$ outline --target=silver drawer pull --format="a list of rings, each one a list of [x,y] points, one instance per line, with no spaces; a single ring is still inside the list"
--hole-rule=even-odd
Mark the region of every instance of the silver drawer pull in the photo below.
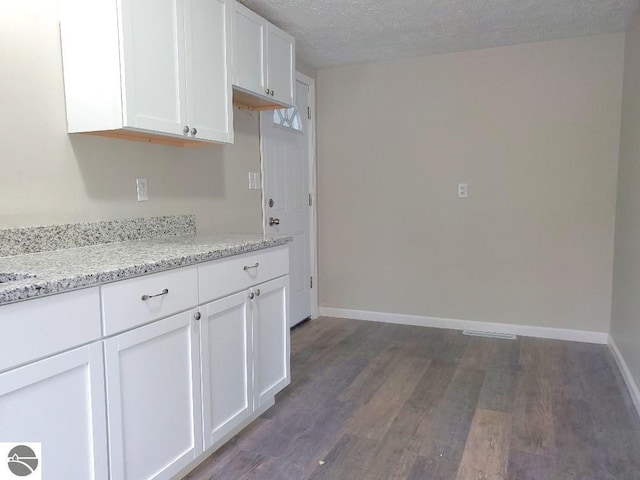
[[[258,261],[257,263],[256,261],[255,265],[249,266],[244,266],[244,271],[248,271],[249,269],[253,269],[258,267],[259,265]]]
[[[142,295],[141,299],[142,301],[146,301],[152,298],[153,298],[165,295],[169,293],[169,290],[165,288],[161,293],[153,295],[146,295],[148,294]]]

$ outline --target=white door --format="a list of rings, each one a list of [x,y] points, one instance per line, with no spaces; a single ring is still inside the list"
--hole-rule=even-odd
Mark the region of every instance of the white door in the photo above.
[[[0,442],[40,442],[43,461],[42,479],[69,479],[106,480],[108,476],[106,422],[102,343],[98,342],[0,374]],[[0,467],[0,478],[8,478],[9,473]]]
[[[254,388],[255,392],[255,409],[259,408],[269,401],[280,391],[290,383],[290,334],[287,305],[287,296],[289,284],[289,277],[285,276],[258,285],[250,290],[249,297],[253,297],[249,304],[253,321]]]
[[[116,336],[105,341],[108,424],[111,480],[158,480],[171,478],[199,455],[202,451],[202,430],[197,327],[192,320],[193,312],[186,312]]]
[[[204,432],[204,448],[208,449],[228,433],[243,422],[252,413],[253,403],[252,380],[253,376],[251,357],[252,331],[250,314],[247,310],[247,292],[241,292],[207,304],[200,308],[201,316],[200,324]]]
[[[294,236],[290,246],[291,310],[291,326],[311,316],[312,301],[311,288],[311,225],[309,151],[310,132],[307,111],[309,103],[309,86],[297,80],[296,85],[296,108],[261,112],[261,133],[263,172],[265,234],[286,234]]]

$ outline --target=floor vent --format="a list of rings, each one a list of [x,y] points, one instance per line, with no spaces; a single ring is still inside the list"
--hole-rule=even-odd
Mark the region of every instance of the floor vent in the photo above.
[[[513,340],[517,339],[517,336],[512,334],[508,334],[493,332],[482,331],[470,330],[464,330],[463,333],[464,335],[473,336],[483,337],[494,338],[509,340]]]

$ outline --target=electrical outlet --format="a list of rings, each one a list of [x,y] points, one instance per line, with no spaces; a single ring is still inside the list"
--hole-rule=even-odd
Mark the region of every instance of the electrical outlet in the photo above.
[[[465,183],[460,183],[462,184],[458,184],[458,198],[464,199],[468,198],[468,185]]]
[[[145,178],[137,178],[136,181],[137,193],[137,197],[139,202],[146,201],[148,201],[148,186],[147,179]]]

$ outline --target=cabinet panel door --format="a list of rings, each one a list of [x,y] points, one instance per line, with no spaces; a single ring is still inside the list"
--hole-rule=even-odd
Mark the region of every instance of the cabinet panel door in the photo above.
[[[110,448],[110,464],[112,480],[138,480],[170,478],[198,456],[202,451],[202,436],[198,357],[198,334],[191,312],[186,312],[106,340],[107,405]]]
[[[247,309],[247,292],[242,292],[211,303],[201,308],[203,316],[200,321],[202,364],[204,436],[205,449],[210,447],[247,418],[252,410],[253,397],[252,392],[251,341],[251,321]]]
[[[255,409],[266,403],[278,392],[290,383],[290,371],[289,354],[290,350],[289,309],[288,305],[289,285],[289,275],[259,285],[251,290],[257,293],[251,304],[253,318],[254,336],[254,384],[256,400]]]
[[[123,26],[122,45],[124,59],[123,80],[124,126],[129,127],[166,133],[174,135],[183,135],[183,128],[186,121],[186,102],[184,56],[184,23],[183,0],[122,0],[121,22]]]
[[[0,439],[4,442],[42,442],[43,478],[106,480],[108,476],[107,459],[107,444],[102,343],[98,342],[6,372],[0,376]]]
[[[232,142],[232,114],[231,63],[231,23],[233,4],[232,0],[187,0],[185,14],[187,86],[187,111],[188,125],[198,131],[192,137],[221,142]]]
[[[267,25],[267,85],[269,89],[273,90],[275,99],[280,102],[292,106],[294,105],[295,85],[295,50],[293,37],[271,24]]]
[[[242,5],[236,2],[236,12],[234,16],[234,42],[233,63],[234,67],[233,84],[249,91],[266,96],[266,67],[265,63],[266,49],[266,33],[267,21]]]

